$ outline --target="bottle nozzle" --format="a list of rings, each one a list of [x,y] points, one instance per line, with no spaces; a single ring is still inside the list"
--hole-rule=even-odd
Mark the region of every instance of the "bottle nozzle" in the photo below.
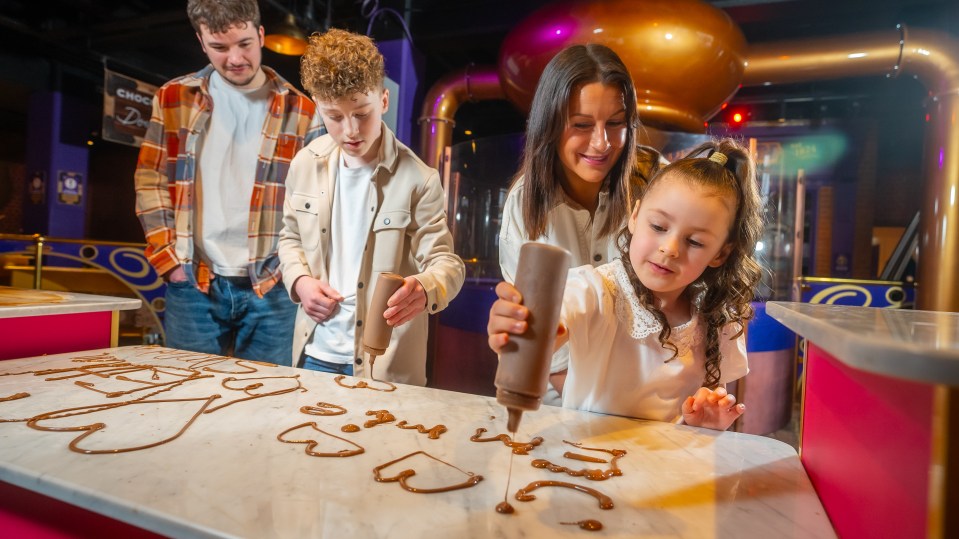
[[[522,417],[523,411],[519,409],[513,408],[507,408],[508,414],[507,430],[511,433],[515,433],[518,429],[518,426]]]

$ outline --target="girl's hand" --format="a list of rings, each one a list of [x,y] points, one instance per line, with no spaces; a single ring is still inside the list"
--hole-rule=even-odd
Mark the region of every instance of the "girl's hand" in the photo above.
[[[500,282],[496,287],[495,291],[499,299],[495,301],[490,311],[488,326],[488,342],[491,349],[499,355],[509,341],[509,334],[519,335],[525,332],[527,328],[527,319],[529,312],[527,308],[521,305],[522,297],[514,286],[506,282]]]
[[[687,398],[682,406],[682,411],[684,422],[689,425],[720,430],[725,430],[745,412],[745,405],[741,403],[737,405],[735,396],[727,393],[725,387],[720,387],[714,390],[704,387],[700,387],[694,395]]]

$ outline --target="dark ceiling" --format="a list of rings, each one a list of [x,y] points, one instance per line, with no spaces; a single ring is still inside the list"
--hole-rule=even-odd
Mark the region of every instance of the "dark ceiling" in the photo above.
[[[56,89],[70,94],[99,94],[103,65],[157,85],[201,66],[206,62],[186,17],[184,0],[1,0],[0,5],[0,123],[22,118],[26,96],[34,89]],[[377,40],[402,38],[404,17],[416,50],[423,55],[423,91],[442,75],[470,64],[495,64],[501,42],[513,26],[536,9],[552,3],[540,0],[260,0],[263,23],[268,32],[287,13],[295,13],[301,24],[320,31],[327,20],[335,26],[369,34]],[[740,25],[749,43],[775,40],[888,29],[899,23],[943,30],[959,36],[959,3],[955,0],[716,0],[708,2],[726,11]],[[845,82],[767,89],[744,89],[738,98],[773,101],[795,95],[849,95],[871,92],[871,85]],[[298,85],[298,59],[264,51],[264,62]]]
[[[185,14],[185,0],[0,0],[0,196],[21,184],[11,180],[10,170],[22,170],[31,151],[44,151],[28,143],[32,94],[39,91],[58,91],[77,105],[64,123],[74,144],[92,143],[89,168],[91,203],[85,235],[103,240],[141,242],[143,238],[133,213],[132,178],[137,149],[132,146],[97,143],[103,94],[103,67],[155,84],[197,69],[207,63]],[[501,44],[512,28],[535,10],[558,2],[531,0],[260,0],[263,23],[268,32],[288,13],[296,13],[301,25],[320,31],[328,19],[333,26],[369,34],[378,41],[404,38],[402,19],[407,21],[414,48],[422,58],[421,95],[443,75],[471,64],[495,65]],[[820,119],[867,120],[880,135],[877,150],[882,157],[880,189],[896,206],[879,212],[876,226],[904,226],[918,205],[913,188],[922,141],[925,88],[907,77],[889,80],[874,77],[739,89],[728,111],[746,108],[751,124],[763,129],[761,121],[785,118],[815,125]],[[749,43],[893,29],[897,23],[944,31],[959,37],[959,0],[710,0],[713,5],[726,11],[743,31]],[[523,131],[526,118],[506,101],[488,101],[462,106],[457,113],[453,142]],[[298,59],[264,51],[264,62],[298,85]],[[16,203],[0,215],[0,232],[22,232]]]

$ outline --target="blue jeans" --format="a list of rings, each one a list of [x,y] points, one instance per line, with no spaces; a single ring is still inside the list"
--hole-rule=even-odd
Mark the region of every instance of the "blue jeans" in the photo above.
[[[302,368],[315,371],[352,376],[354,371],[353,364],[351,363],[334,363],[321,360],[308,355],[305,355],[304,363]]]
[[[217,276],[211,281],[209,294],[204,294],[188,282],[168,283],[166,289],[164,322],[167,346],[173,348],[287,365],[292,363],[292,343],[296,308],[281,283],[275,286],[262,298],[258,298],[247,278],[233,280]]]

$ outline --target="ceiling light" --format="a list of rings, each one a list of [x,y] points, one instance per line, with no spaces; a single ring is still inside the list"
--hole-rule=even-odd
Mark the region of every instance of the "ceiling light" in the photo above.
[[[265,47],[270,50],[283,55],[300,56],[305,52],[307,44],[306,39],[306,35],[302,29],[297,25],[295,16],[292,14],[287,14],[283,22],[277,25],[273,31],[265,36],[264,41]]]

